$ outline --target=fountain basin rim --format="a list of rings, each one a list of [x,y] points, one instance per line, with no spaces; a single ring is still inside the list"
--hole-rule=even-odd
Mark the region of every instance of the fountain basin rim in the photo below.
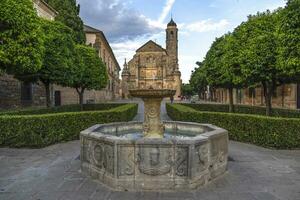
[[[136,144],[151,143],[156,144],[154,143],[175,144],[173,143],[180,144],[186,144],[197,143],[201,141],[206,141],[210,138],[218,137],[224,134],[229,134],[226,130],[215,126],[210,124],[203,124],[190,122],[172,121],[163,121],[164,125],[187,125],[203,127],[211,129],[211,130],[199,134],[192,137],[182,139],[180,138],[143,138],[145,137],[134,139],[136,138],[125,138],[113,135],[110,135],[97,130],[104,128],[116,128],[124,126],[130,126],[130,125],[143,127],[143,122],[139,121],[133,121],[131,122],[120,122],[104,124],[97,124],[83,131],[81,131],[80,135],[86,137],[93,139],[100,139],[103,141],[115,143],[129,144],[136,143]]]

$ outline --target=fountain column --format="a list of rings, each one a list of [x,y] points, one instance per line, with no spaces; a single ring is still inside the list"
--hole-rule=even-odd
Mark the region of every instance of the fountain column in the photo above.
[[[169,97],[174,96],[176,91],[175,90],[161,89],[152,89],[152,87],[149,89],[143,89],[129,90],[129,92],[133,97],[137,97],[141,98],[144,102],[144,114],[143,133],[144,137],[149,138],[163,138],[164,132],[164,126],[162,122],[160,120],[160,110],[161,102],[165,97]]]
[[[164,127],[160,120],[160,109],[162,98],[143,98],[144,104],[144,116],[143,131],[144,137],[153,138],[162,138],[164,133]]]

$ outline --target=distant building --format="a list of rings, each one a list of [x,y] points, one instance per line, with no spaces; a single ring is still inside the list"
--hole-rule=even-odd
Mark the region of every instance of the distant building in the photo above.
[[[285,84],[277,87],[273,94],[272,101],[272,106],[274,107],[283,108],[300,109],[300,84]],[[234,103],[237,104],[246,105],[261,106],[265,106],[264,92],[262,87],[253,88],[237,89],[234,90]],[[216,89],[212,95],[214,101],[221,103],[229,103],[229,95],[227,89]]]
[[[125,60],[124,67],[122,73],[122,97],[127,98],[129,94],[128,91],[130,89],[143,88],[147,89],[151,87],[157,89],[172,89],[176,90],[175,98],[181,95],[181,74],[179,70],[178,59],[178,31],[176,23],[171,19],[167,26],[166,33],[166,50],[152,40],[149,41],[138,49],[137,48],[136,53],[133,57],[128,63]]]
[[[45,2],[42,0],[33,0],[33,4],[35,9],[36,9],[38,16],[45,19],[52,20],[50,21],[54,20],[57,15],[58,14],[56,10],[55,10]]]
[[[46,104],[45,91],[43,84],[36,84],[21,82],[14,78],[10,75],[5,74],[0,77],[0,108],[12,108],[24,106],[43,106]],[[42,0],[33,0],[33,4],[39,17],[49,20],[54,20],[57,14],[57,12],[45,2]]]
[[[106,66],[109,80],[107,85],[104,89],[100,90],[86,90],[84,94],[84,103],[96,103],[104,101],[116,99],[120,97],[120,80],[119,75],[120,71],[120,67],[110,46],[103,32],[92,27],[84,25],[84,29],[86,36],[86,44],[90,46],[95,48],[99,56],[103,62]],[[73,88],[69,88],[55,85],[53,89],[54,93],[54,104],[56,105],[75,104],[79,103],[77,91]]]

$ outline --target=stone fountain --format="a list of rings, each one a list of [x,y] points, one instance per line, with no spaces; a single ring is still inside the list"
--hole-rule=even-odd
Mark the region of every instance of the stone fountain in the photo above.
[[[157,89],[142,90],[129,90],[131,96],[143,98],[144,104],[144,122],[131,122],[104,124],[95,125],[81,132],[80,136],[81,146],[81,166],[82,172],[112,188],[118,190],[130,190],[134,191],[151,190],[164,190],[173,191],[194,189],[223,174],[227,168],[228,144],[228,134],[226,130],[209,124],[202,124],[186,122],[166,121],[160,122],[160,105],[163,98],[175,95],[175,90]]]

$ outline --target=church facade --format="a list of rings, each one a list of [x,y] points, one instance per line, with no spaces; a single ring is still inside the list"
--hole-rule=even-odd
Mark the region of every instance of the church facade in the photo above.
[[[128,98],[130,89],[147,89],[151,88],[156,89],[173,89],[177,91],[174,98],[178,98],[181,94],[181,74],[179,70],[178,59],[178,29],[176,23],[171,19],[167,26],[166,33],[166,47],[165,49],[153,41],[151,40],[146,43],[138,49],[137,48],[136,53],[133,57],[128,63],[125,60],[124,67],[122,73],[122,94],[123,98]]]

